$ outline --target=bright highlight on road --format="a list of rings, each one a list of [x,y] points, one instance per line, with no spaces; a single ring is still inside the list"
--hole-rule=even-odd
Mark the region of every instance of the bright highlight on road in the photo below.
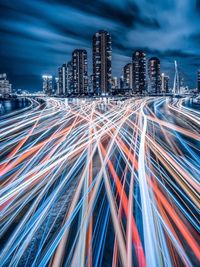
[[[31,99],[31,106],[0,117],[0,239],[0,266],[51,266],[55,267],[62,266],[125,266],[153,267],[162,266],[197,266],[200,260],[199,235],[199,219],[200,135],[200,111],[186,105],[184,99],[149,98],[82,100],[70,100],[47,98],[42,101]]]

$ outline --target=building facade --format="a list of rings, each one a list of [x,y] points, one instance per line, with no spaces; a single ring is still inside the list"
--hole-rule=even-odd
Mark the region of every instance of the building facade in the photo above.
[[[54,92],[57,96],[59,92],[59,77],[55,77],[54,90]]]
[[[9,82],[9,80],[7,80],[7,76],[6,73],[2,73],[4,74],[0,74],[0,94],[3,95],[11,94],[12,92],[12,86]]]
[[[124,86],[124,79],[123,75],[119,77],[118,82],[118,88],[119,90],[123,90]]]
[[[118,87],[118,78],[116,77],[112,77],[111,82],[112,84],[111,87],[113,93]]]
[[[93,74],[92,74],[88,76],[88,92],[91,96],[93,93]]]
[[[129,63],[125,65],[123,69],[123,76],[124,80],[123,81],[123,85],[124,89],[133,89],[133,78],[132,65],[133,64]]]
[[[94,93],[98,95],[105,95],[109,94],[111,89],[112,83],[112,70],[111,66],[112,52],[112,45],[111,38],[110,34],[106,31],[101,30],[96,33],[93,37],[93,89]]]
[[[73,68],[72,61],[70,61],[67,63],[66,76],[67,76],[66,83],[66,87],[67,93],[68,95],[72,93],[73,93]]]
[[[162,72],[161,79],[161,93],[169,93],[169,76],[167,76],[163,73]]]
[[[73,86],[73,94],[77,95],[81,94],[85,94],[88,93],[88,70],[87,55],[87,51],[83,49],[77,49],[73,51],[72,56],[72,68]]]
[[[155,94],[160,94],[161,92],[161,80],[160,65],[160,61],[157,57],[153,57],[149,59],[148,63],[148,67],[149,83],[149,88],[150,92],[148,93]],[[162,89],[164,90],[164,86]],[[164,80],[164,77],[163,78]]]
[[[134,53],[133,52],[132,61],[133,70],[132,68],[133,76],[133,92],[138,94],[142,94],[146,93],[147,89],[146,69],[146,55],[143,51],[139,50]]]
[[[65,95],[66,87],[66,64],[63,64],[62,66],[58,68],[58,77],[59,83],[57,95],[61,96]]]
[[[51,89],[53,89],[52,80],[52,76],[50,75],[44,75],[42,76],[43,82],[43,93],[49,96],[51,95],[53,90]]]
[[[71,93],[72,93],[73,89],[73,72],[72,63],[70,60],[70,62],[63,64],[58,70],[58,77],[59,83],[58,92],[57,94],[62,96],[63,95],[67,95]]]

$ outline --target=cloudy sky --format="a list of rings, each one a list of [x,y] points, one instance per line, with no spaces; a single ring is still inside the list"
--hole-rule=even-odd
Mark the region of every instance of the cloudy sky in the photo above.
[[[173,61],[177,59],[181,73],[185,80],[185,83],[192,87],[196,86],[196,72],[200,65],[200,0],[90,0],[18,0],[16,1],[0,0],[0,73],[6,72],[13,84],[14,88],[19,88],[33,90],[41,90],[41,74],[48,74],[56,75],[58,66],[65,62],[70,60],[71,52],[76,48],[84,48],[88,50],[89,68],[89,72],[92,73],[91,64],[91,59],[92,55],[91,48],[91,42],[93,33],[101,28],[107,30],[112,34],[113,48],[113,76],[120,76],[123,65],[131,61],[131,56],[134,50],[138,48],[143,48],[146,52],[148,57],[155,56],[160,57],[162,71],[167,73],[173,81],[174,70]]]

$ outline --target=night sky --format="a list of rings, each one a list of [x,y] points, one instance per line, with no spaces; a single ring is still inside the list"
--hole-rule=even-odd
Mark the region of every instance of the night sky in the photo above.
[[[155,56],[160,57],[162,71],[171,76],[172,81],[174,70],[173,62],[176,58],[180,67],[180,71],[185,79],[185,83],[192,87],[196,87],[196,73],[198,68],[200,68],[200,0],[106,0],[87,0],[61,0],[57,1],[51,0],[0,0],[0,73],[6,72],[14,88],[20,88],[30,90],[41,90],[41,74],[48,74],[56,75],[58,67],[63,63],[70,60],[73,49],[78,48],[84,48],[88,50],[89,70],[90,75],[92,71],[91,64],[92,50],[91,52],[92,40],[92,36],[97,30],[102,29],[108,30],[111,33],[113,45],[113,76],[120,76],[123,65],[131,61],[131,56],[133,51],[138,48],[143,48],[146,52],[148,57]]]

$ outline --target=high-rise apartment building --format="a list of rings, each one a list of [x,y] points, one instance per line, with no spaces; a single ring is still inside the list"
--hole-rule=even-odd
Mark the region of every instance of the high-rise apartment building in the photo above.
[[[59,93],[59,77],[55,77],[54,90],[54,92],[57,96]]]
[[[71,61],[69,62],[64,64],[58,69],[58,73],[59,85],[58,95],[67,95],[71,93],[73,89],[73,76],[72,67],[72,63]]]
[[[110,92],[112,84],[112,71],[111,67],[112,49],[111,37],[109,33],[107,31],[101,30],[100,29],[93,37],[93,90],[95,94],[100,95],[106,95]]]
[[[72,56],[72,68],[73,86],[73,94],[79,95],[80,94],[84,94],[88,93],[88,70],[87,55],[87,51],[83,49],[77,49],[73,51]]]
[[[43,82],[43,90],[44,94],[48,95],[49,97],[52,93],[52,88],[53,90],[52,83],[52,76],[50,75],[44,75],[42,76]]]
[[[147,88],[146,73],[146,55],[143,51],[139,50],[135,52],[134,51],[132,58],[133,70],[133,92],[139,94],[147,93],[146,92]]]
[[[11,94],[12,92],[12,86],[9,82],[9,80],[7,80],[7,76],[6,73],[2,73],[4,74],[0,74],[0,94],[2,95]]]
[[[124,89],[132,89],[133,87],[133,76],[132,69],[132,65],[133,64],[129,63],[125,65],[123,69],[123,75],[124,79],[123,84]]]
[[[161,93],[169,93],[169,76],[167,76],[163,73],[162,72],[161,79]]]
[[[111,83],[112,81],[111,89],[112,87],[112,92],[113,92],[117,89],[118,85],[118,78],[116,77],[112,77]]]
[[[12,92],[12,86],[9,82],[9,80],[7,80],[7,76],[6,73],[2,73],[1,75],[0,73],[0,94],[2,95],[11,94]]]
[[[154,94],[158,94],[161,93],[161,80],[160,65],[160,61],[157,57],[153,57],[149,59],[148,63],[148,67],[149,83],[150,93]]]

